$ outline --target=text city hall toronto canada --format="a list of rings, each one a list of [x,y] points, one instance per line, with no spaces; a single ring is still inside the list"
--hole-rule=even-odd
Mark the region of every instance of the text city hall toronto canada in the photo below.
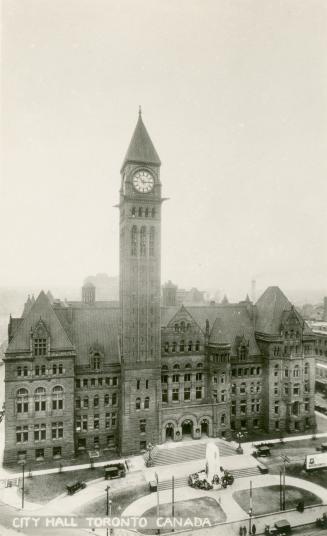
[[[190,306],[177,304],[175,286],[169,283],[161,287],[161,235],[163,196],[160,172],[161,162],[140,114],[121,169],[119,200],[120,228],[120,302],[97,301],[95,287],[89,282],[82,287],[82,301],[61,301],[42,291],[36,300],[27,300],[21,318],[10,318],[8,347],[5,356],[5,464],[14,464],[24,459],[28,462],[75,457],[78,452],[96,450],[107,456],[139,454],[149,446],[170,441],[178,442],[187,437],[195,440],[203,436],[231,439],[236,431],[257,429],[281,434],[312,429],[315,425],[314,402],[315,371],[314,334],[278,286],[268,287],[255,304],[247,297],[242,302]]]

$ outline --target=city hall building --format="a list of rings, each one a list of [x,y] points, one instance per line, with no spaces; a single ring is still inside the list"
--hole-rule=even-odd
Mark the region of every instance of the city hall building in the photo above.
[[[42,291],[36,300],[28,300],[21,318],[9,318],[9,342],[5,357],[5,463],[12,464],[23,459],[30,462],[74,457],[78,452],[97,450],[103,455],[116,452],[121,455],[137,454],[145,450],[147,445],[192,438],[196,440],[203,435],[231,439],[235,431],[257,429],[281,433],[301,431],[314,427],[315,338],[308,326],[278,287],[269,287],[254,305],[248,298],[241,302],[191,306],[177,305],[175,285],[165,285],[161,298],[161,211],[163,199],[160,172],[161,163],[140,115],[121,170],[120,200],[120,303],[97,301],[93,284],[83,285],[81,302],[63,302]]]

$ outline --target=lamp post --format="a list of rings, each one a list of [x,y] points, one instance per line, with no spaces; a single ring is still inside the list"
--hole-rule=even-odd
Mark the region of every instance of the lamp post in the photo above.
[[[236,431],[235,437],[238,443],[238,445],[237,449],[236,449],[239,454],[243,454],[243,450],[241,446],[241,441],[245,436],[247,434],[240,432],[242,431],[238,431],[237,433]]]
[[[157,524],[160,515],[160,511],[159,494],[159,481],[157,472],[155,472],[155,476],[157,487]],[[158,528],[157,533],[158,534],[160,534],[160,528]]]

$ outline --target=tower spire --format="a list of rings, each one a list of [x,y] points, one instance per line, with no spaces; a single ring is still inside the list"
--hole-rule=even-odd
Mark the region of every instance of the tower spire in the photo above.
[[[139,105],[138,120],[122,166],[122,170],[127,163],[138,164],[145,164],[157,166],[161,165],[160,159],[151,139],[143,122],[142,115],[142,109]]]

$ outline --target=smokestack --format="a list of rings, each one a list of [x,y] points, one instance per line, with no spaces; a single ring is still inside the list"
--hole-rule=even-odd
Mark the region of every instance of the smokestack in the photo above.
[[[254,304],[256,300],[256,281],[253,279],[251,282],[251,299]]]

